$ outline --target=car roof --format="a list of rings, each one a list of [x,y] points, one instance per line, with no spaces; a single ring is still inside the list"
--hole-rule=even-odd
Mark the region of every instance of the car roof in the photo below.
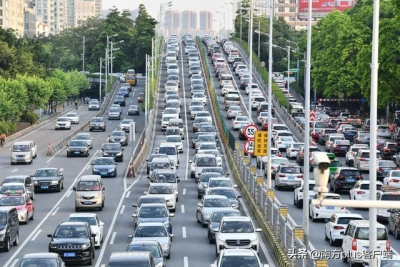
[[[250,249],[225,249],[220,252],[222,252],[224,256],[255,256],[256,252],[254,250]],[[235,217],[237,217],[236,215]]]
[[[98,175],[84,175],[80,177],[79,180],[80,181],[96,181],[101,180],[101,177]]]
[[[141,262],[147,260],[148,260],[150,254],[152,253],[149,251],[136,251],[132,252],[112,252],[111,256],[109,261],[119,263],[117,262],[133,261],[133,265],[134,264],[137,262]],[[142,241],[141,241],[139,242],[144,242]]]
[[[44,258],[52,259],[56,259],[58,258],[58,254],[56,253],[48,252],[44,252],[42,253],[29,253],[24,255],[22,259],[34,259],[32,258],[39,259],[46,259]]]
[[[222,220],[225,221],[250,221],[251,223],[251,219],[247,216],[233,216],[229,217],[223,217]]]
[[[173,187],[173,184],[171,183],[152,183],[148,186],[150,187],[163,186],[169,187]]]
[[[364,217],[360,214],[352,213],[335,213],[334,215],[338,216],[336,217],[346,218],[351,217],[349,218],[356,217],[362,218]]]
[[[73,213],[68,216],[70,217],[95,217],[98,215],[94,213]]]
[[[166,207],[165,203],[145,203],[141,204],[140,208],[147,207]]]
[[[205,194],[204,199],[227,199],[227,197],[222,195],[206,195]]]

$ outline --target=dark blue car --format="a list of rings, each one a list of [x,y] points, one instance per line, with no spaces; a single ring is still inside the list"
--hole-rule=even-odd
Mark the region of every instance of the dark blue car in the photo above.
[[[354,140],[354,136],[356,135],[357,131],[358,130],[345,130],[343,133],[344,136],[346,140],[348,140],[352,143]]]
[[[170,217],[174,217],[174,213],[169,213],[169,211],[165,203],[143,203],[138,209],[136,213],[132,216],[135,218],[135,229],[140,223],[151,222],[160,222],[164,223],[165,226],[170,234],[172,233],[172,224],[170,220]]]
[[[129,92],[127,88],[120,88],[119,93],[118,91],[118,95],[121,95],[125,97],[125,98],[129,97]]]
[[[93,167],[92,168],[92,174],[95,175],[99,175],[102,177],[116,177],[117,175],[117,165],[115,162],[114,158],[108,157],[97,157],[92,163]]]

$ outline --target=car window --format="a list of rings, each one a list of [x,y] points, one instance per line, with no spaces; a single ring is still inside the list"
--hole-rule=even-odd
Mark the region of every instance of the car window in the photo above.
[[[81,181],[78,183],[77,190],[78,191],[99,191],[100,189],[100,183],[97,181]]]
[[[236,221],[226,221],[222,223],[221,228],[221,233],[253,233],[254,231],[254,229],[251,223],[252,222]]]
[[[160,226],[138,226],[136,231],[135,233],[135,237],[167,237],[168,235],[164,227]]]
[[[208,198],[204,200],[204,202],[203,206],[206,207],[230,207],[230,203],[228,199],[222,198]]]

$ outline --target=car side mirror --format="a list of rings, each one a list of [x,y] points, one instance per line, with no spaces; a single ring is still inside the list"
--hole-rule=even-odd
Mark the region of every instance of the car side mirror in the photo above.
[[[176,215],[174,213],[170,213],[169,216],[170,217],[174,217]]]
[[[392,213],[395,211],[392,209],[387,209],[387,212]]]
[[[240,195],[238,195],[237,198],[242,198],[242,196]]]
[[[76,191],[77,190],[76,187],[73,187],[73,191]]]
[[[256,228],[256,232],[262,232],[262,229],[260,228]]]
[[[199,207],[203,207],[203,204],[202,203],[198,203],[197,207],[198,206]]]
[[[180,181],[180,178],[177,178],[177,183],[181,182]]]
[[[137,218],[137,214],[135,213],[136,214],[132,214],[132,217]]]
[[[96,234],[92,233],[91,236],[92,237],[94,237],[92,238],[96,237]]]
[[[51,237],[50,238],[54,236],[51,234],[47,234],[47,237]]]
[[[344,236],[344,231],[341,231],[340,234],[342,236]]]
[[[121,151],[124,151],[126,149],[122,148]]]
[[[142,192],[146,195],[150,194],[147,192],[149,191],[147,191]]]
[[[104,222],[102,221],[100,221],[99,224],[99,226],[104,226]]]

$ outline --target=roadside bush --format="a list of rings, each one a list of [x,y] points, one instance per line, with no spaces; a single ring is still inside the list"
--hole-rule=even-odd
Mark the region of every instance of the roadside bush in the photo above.
[[[8,122],[7,125],[9,128],[9,132],[15,132],[17,131],[17,127],[16,123],[10,122]]]
[[[6,133],[7,136],[10,131],[9,127],[7,123],[8,122],[2,121],[0,123],[0,134],[2,133]]]
[[[26,120],[27,122],[31,122],[33,124],[37,122],[38,120],[38,115],[36,113],[32,112],[27,112],[26,116]]]

